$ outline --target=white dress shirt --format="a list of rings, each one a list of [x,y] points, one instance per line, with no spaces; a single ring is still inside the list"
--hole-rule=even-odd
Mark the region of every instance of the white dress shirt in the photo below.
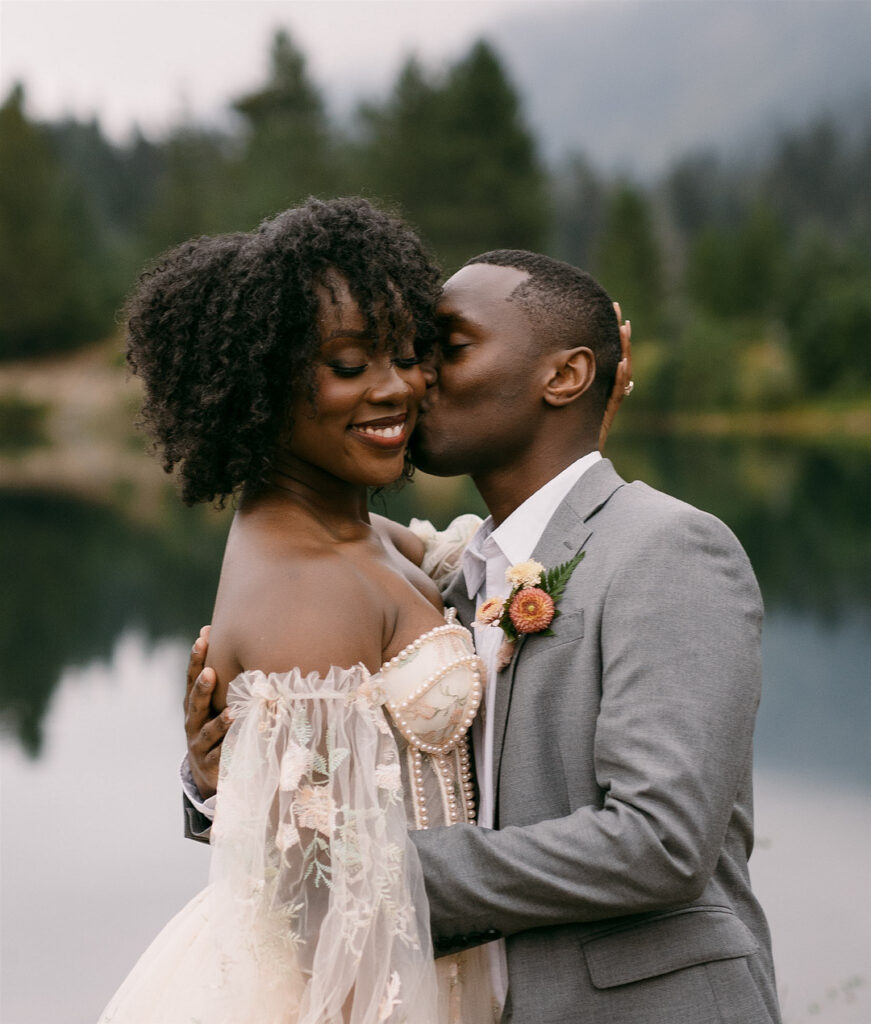
[[[490,516],[481,525],[464,552],[462,564],[468,596],[478,606],[491,597],[507,597],[511,589],[504,572],[512,565],[529,559],[557,508],[582,475],[603,456],[594,450],[573,463],[528,498],[496,528]],[[499,683],[497,658],[504,636],[499,627],[475,628],[476,650],[486,665],[487,679],[483,706],[472,727],[473,741],[479,796],[477,820],[479,826],[490,828],[494,826],[493,729],[496,690]],[[503,1004],[507,993],[507,965],[504,940],[488,945],[494,989]]]

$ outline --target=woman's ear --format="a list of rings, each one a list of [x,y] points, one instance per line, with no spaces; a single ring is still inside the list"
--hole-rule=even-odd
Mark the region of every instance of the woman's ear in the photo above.
[[[549,366],[550,377],[545,384],[544,399],[547,404],[557,407],[568,405],[587,391],[595,378],[596,369],[594,353],[587,347],[579,347],[555,352]]]

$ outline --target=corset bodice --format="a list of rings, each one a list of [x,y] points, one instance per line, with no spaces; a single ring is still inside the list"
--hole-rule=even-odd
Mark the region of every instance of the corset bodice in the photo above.
[[[481,702],[484,674],[481,660],[475,655],[471,635],[467,629],[456,622],[454,609],[446,611],[446,623],[423,634],[383,665],[374,678],[385,697],[385,707],[398,735],[397,740],[405,761],[405,798],[410,820],[419,828],[475,820],[474,792],[467,733]]]
[[[386,707],[397,729],[409,743],[428,753],[443,754],[456,747],[465,735],[481,702],[482,688],[482,673],[480,659],[475,655],[469,631],[450,617],[448,622],[420,636],[382,666],[377,678],[386,696]]]

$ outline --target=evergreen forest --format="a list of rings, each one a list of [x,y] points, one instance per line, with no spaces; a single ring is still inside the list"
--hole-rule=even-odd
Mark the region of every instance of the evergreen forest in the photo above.
[[[235,98],[223,128],[187,121],[155,140],[136,133],[123,144],[108,140],[97,120],[38,122],[27,114],[26,84],[15,85],[0,107],[0,360],[21,360],[87,345],[117,332],[118,309],[140,269],[167,248],[191,236],[251,228],[263,219],[309,196],[363,194],[402,213],[417,228],[447,273],[481,250],[508,247],[542,250],[593,272],[632,320],[637,387],[633,407],[656,414],[676,409],[767,410],[814,402],[867,404],[871,390],[871,123],[847,126],[833,115],[783,133],[737,158],[705,152],[682,156],[655,182],[601,172],[579,151],[548,167],[499,54],[485,41],[477,41],[460,59],[436,72],[409,58],[385,99],[362,104],[342,124],[332,117],[302,53],[287,32],[274,35],[259,90]]]

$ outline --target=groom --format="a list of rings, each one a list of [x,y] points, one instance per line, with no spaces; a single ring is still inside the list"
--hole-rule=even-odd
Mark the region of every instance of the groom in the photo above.
[[[492,514],[473,540],[444,598],[468,624],[484,599],[506,595],[505,568],[531,557],[548,569],[584,552],[559,601],[552,636],[529,634],[518,639],[508,666],[499,671],[500,628],[478,629],[479,650],[489,669],[485,712],[475,739],[483,828],[461,825],[413,833],[424,871],[438,953],[503,938],[510,986],[503,1020],[526,1024],[768,1024],[779,1021],[767,925],[750,887],[746,861],[752,848],[751,743],[760,690],[761,601],[751,568],[737,540],[719,520],[638,483],[626,484],[597,450],[599,430],[620,355],[619,329],[608,297],[588,275],[544,256],[504,250],[476,257],[448,281],[438,310],[445,330],[437,383],[429,390],[413,445],[416,465],[438,475],[470,474]],[[194,773],[212,771],[220,722],[204,725],[208,691],[197,683],[189,703],[188,730]],[[189,826],[200,832],[205,824],[189,806]]]

